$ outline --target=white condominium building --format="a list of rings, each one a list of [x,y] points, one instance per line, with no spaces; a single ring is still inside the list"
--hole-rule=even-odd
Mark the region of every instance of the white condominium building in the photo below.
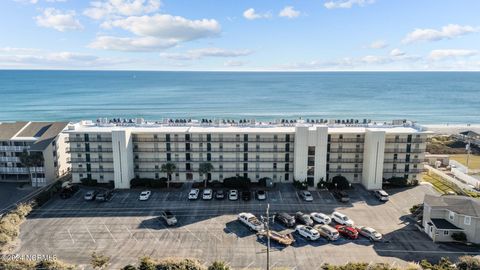
[[[32,186],[37,187],[44,186],[61,176],[68,173],[70,166],[67,162],[67,158],[65,138],[67,135],[62,133],[68,124],[67,122],[16,122],[12,123],[0,123],[0,182],[20,182],[31,183]]]
[[[307,181],[310,186],[315,186],[320,181],[328,181],[338,175],[344,176],[352,183],[361,183],[368,189],[377,189],[382,187],[382,180],[394,177],[403,177],[413,181],[423,170],[422,162],[425,154],[427,132],[409,122],[401,121],[388,124],[336,124],[332,122],[319,124],[301,121],[280,123],[261,123],[253,121],[240,123],[204,122],[195,121],[179,123],[169,121],[150,123],[140,119],[128,122],[109,121],[104,120],[95,122],[85,121],[69,125],[67,132],[69,147],[66,151],[71,154],[72,176],[74,182],[79,182],[83,179],[94,179],[100,182],[113,181],[116,188],[130,188],[130,181],[134,178],[157,179],[168,176],[160,169],[163,164],[174,163],[177,171],[172,175],[172,181],[182,182],[197,181],[204,179],[198,172],[200,163],[207,162],[213,164],[213,171],[206,176],[210,180],[223,181],[226,177],[241,176],[255,181],[267,177],[276,182]]]

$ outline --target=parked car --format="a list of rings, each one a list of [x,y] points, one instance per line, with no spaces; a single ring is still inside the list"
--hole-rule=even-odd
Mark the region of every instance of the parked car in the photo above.
[[[101,192],[96,196],[95,200],[103,202],[110,201],[113,196],[113,192],[112,190],[108,190],[106,191]]]
[[[360,226],[362,227],[357,227],[356,229],[359,234],[365,237],[370,239],[372,241],[380,241],[382,238],[382,234],[378,233],[377,231],[370,227]]]
[[[340,234],[350,239],[357,239],[358,237],[358,233],[356,229],[354,227],[342,225],[336,225],[335,228],[339,233]]]
[[[84,200],[88,201],[92,201],[96,199],[95,198],[98,193],[98,191],[94,190],[89,190],[91,191],[87,191],[84,196]]]
[[[295,229],[295,231],[303,237],[307,238],[306,239],[314,241],[315,240],[319,239],[320,235],[318,231],[313,228],[309,226],[303,225],[297,225]]]
[[[389,196],[388,193],[383,190],[376,190],[375,189],[374,194],[379,200],[384,202],[389,200]]]
[[[257,219],[256,216],[250,213],[240,213],[238,216],[238,220],[244,224],[252,230],[258,232],[263,230],[264,228],[264,224]]]
[[[177,220],[174,214],[169,210],[165,210],[160,213],[159,219],[163,220],[168,226],[173,226],[177,224]]]
[[[295,222],[296,222],[294,217],[285,212],[279,212],[281,213],[276,213],[274,217],[275,220],[281,223],[287,227],[291,227],[295,226]]]
[[[343,203],[349,202],[349,195],[344,191],[339,190],[335,190],[333,191],[332,192],[333,196],[339,201]]]
[[[309,202],[313,201],[313,198],[310,192],[308,191],[301,191],[299,194],[300,197],[305,201]]]
[[[241,196],[242,196],[242,200],[247,201],[249,201],[251,198],[251,192],[247,190],[243,190]]]
[[[350,226],[354,226],[354,221],[352,220],[347,216],[341,213],[337,212],[333,212],[332,215],[332,219],[339,224],[344,225]]]
[[[204,191],[203,189],[202,198],[204,200],[211,200],[213,197],[213,193],[212,189],[205,189]]]
[[[334,227],[327,225],[315,225],[314,228],[315,229],[319,232],[320,236],[321,236],[325,238],[330,241],[334,241],[338,239],[339,237],[339,233]]]
[[[147,190],[146,191],[142,191],[139,196],[139,200],[141,201],[145,201],[149,199],[151,195],[151,191]]]
[[[331,217],[325,214],[317,212],[312,212],[310,215],[313,220],[318,223],[322,224],[326,224],[326,225],[330,224],[332,220]]]
[[[188,198],[190,200],[197,200],[199,196],[199,189],[191,189],[189,193]]]
[[[75,193],[79,191],[79,186],[75,185],[69,185],[67,186],[62,188],[61,193],[60,191],[60,196],[62,199],[66,199],[72,197]]]
[[[223,200],[225,198],[225,194],[224,190],[217,190],[215,193],[215,198],[219,200]]]
[[[314,224],[313,220],[311,219],[310,215],[306,214],[305,214],[302,212],[296,212],[295,215],[295,220],[299,223],[309,226],[313,226]]]
[[[238,200],[238,191],[236,190],[230,190],[229,193],[229,200]]]
[[[266,200],[266,191],[262,190],[259,190],[256,192],[256,196],[258,200]]]

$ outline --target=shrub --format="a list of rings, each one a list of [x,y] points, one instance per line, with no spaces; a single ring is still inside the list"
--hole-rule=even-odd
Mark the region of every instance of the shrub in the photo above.
[[[12,223],[7,214],[7,216],[3,218],[2,219],[0,222],[0,232],[1,234],[5,234],[12,239],[13,239],[18,236],[19,232],[18,224]]]
[[[348,180],[343,176],[339,175],[333,177],[330,186],[330,188],[335,188],[341,190],[345,190],[350,188],[350,184]]]
[[[392,178],[385,179],[383,180],[383,184],[388,186],[395,187],[407,187],[408,185],[408,179],[404,177],[390,177]]]
[[[467,237],[465,233],[463,232],[456,232],[458,233],[454,233],[451,235],[452,239],[455,239],[453,240],[461,242],[465,242],[467,241]]]
[[[211,266],[208,267],[208,270],[230,270],[230,267],[226,265],[227,264],[221,261],[216,261],[214,262],[213,262]]]
[[[35,267],[36,269],[49,270],[72,270],[76,268],[73,266],[57,260],[49,260],[47,261],[41,261],[37,263]]]
[[[293,186],[298,189],[302,190],[306,190],[308,187],[307,181],[303,181],[293,180]]]
[[[240,176],[237,176],[233,177],[225,178],[223,182],[224,186],[228,188],[236,188],[240,189],[249,188],[251,184],[251,180],[249,178],[245,178]]]
[[[444,258],[442,257],[437,264],[433,264],[426,260],[423,260],[420,262],[420,266],[424,269],[437,270],[455,270],[455,266],[448,258]]]
[[[192,259],[182,259],[172,258],[168,258],[157,262],[156,269],[159,270],[205,270],[205,267],[196,260]]]
[[[123,270],[134,270],[138,269],[134,266],[129,264],[130,265],[126,265],[126,266],[121,269]]]
[[[93,252],[91,256],[91,265],[92,265],[94,269],[101,269],[107,266],[111,258],[102,254],[98,254],[95,252]]]
[[[32,261],[28,261],[22,260],[24,261],[18,260],[1,260],[0,258],[0,269],[17,270],[34,269],[36,268],[34,263]]]
[[[324,181],[323,178],[317,183],[317,188],[320,189],[326,188],[327,186],[327,182]]]
[[[411,212],[412,214],[416,212],[421,208],[423,208],[423,204],[421,203],[419,204],[414,205],[410,208],[409,212],[410,210],[410,214]]]
[[[151,259],[152,258],[145,256],[147,257],[144,257],[140,258],[140,263],[138,269],[141,270],[154,270],[156,269],[156,265],[155,261]]]
[[[11,241],[11,237],[4,233],[0,233],[0,247],[5,245],[9,243]]]
[[[480,258],[476,257],[468,256],[462,256],[461,258],[460,256],[456,265],[458,270],[476,270],[480,269]]]
[[[96,186],[98,185],[98,181],[96,179],[92,179],[84,178],[80,180],[83,185],[88,186]]]

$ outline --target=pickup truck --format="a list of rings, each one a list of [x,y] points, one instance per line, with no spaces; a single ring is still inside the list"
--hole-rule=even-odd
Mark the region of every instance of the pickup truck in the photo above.
[[[249,213],[240,213],[238,216],[238,220],[248,227],[252,230],[258,232],[264,230],[264,226],[263,223],[258,220],[253,214]]]

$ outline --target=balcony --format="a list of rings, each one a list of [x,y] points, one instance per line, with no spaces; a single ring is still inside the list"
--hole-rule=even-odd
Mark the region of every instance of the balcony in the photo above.
[[[342,138],[344,139],[336,138],[331,138],[329,141],[329,142],[334,143],[364,143],[364,138]]]
[[[27,150],[31,147],[29,146],[0,146],[0,151],[9,152],[24,152],[22,151]]]
[[[212,158],[211,160],[207,160],[206,158],[201,159],[197,158],[192,158],[189,160],[184,159],[186,158],[179,158],[177,159],[173,158],[170,160],[165,159],[167,158],[139,158],[133,160],[136,162],[190,162],[236,162],[240,163],[249,162],[255,163],[253,162],[271,162],[286,163],[293,162],[293,158],[289,159],[289,161],[285,161],[285,159],[270,159],[266,158],[262,159],[250,159],[246,161],[241,158],[235,159],[237,158],[222,158],[224,159]]]
[[[331,148],[329,152],[334,153],[363,153],[364,149],[362,148]]]
[[[236,139],[238,138],[212,138],[210,141],[205,138],[201,139],[197,138],[191,138],[190,140],[186,140],[183,138],[175,138],[177,139],[172,138],[168,141],[164,138],[133,138],[132,141],[135,142],[167,142],[174,143],[183,142],[202,143],[206,143],[213,142],[211,143],[233,142],[242,143],[246,142],[250,143],[261,142],[280,143],[284,143],[293,142],[293,140],[287,141],[285,139],[263,138],[258,139],[254,138],[250,139],[246,141],[242,138]]]
[[[411,159],[408,161],[405,159],[386,159],[385,158],[384,163],[420,163],[423,162],[419,159]]]
[[[45,173],[45,171],[44,167],[29,167],[30,174],[31,173]]]
[[[0,162],[8,162],[19,163],[20,161],[19,157],[0,157]]]
[[[96,148],[92,148],[87,151],[85,148],[66,148],[67,153],[71,153],[86,152],[112,152],[112,149],[110,148],[101,148],[103,149]]]
[[[102,168],[104,169],[98,168],[91,168],[88,172],[86,168],[72,168],[71,171],[73,173],[113,173],[114,171],[114,169],[112,168]]]
[[[326,163],[363,163],[363,159],[357,158],[359,159],[355,159],[356,158],[352,159],[331,159]]]
[[[29,174],[30,172],[29,168],[21,167],[0,167],[0,173],[9,174]]]
[[[88,162],[86,158],[67,158],[67,162],[70,163],[112,163],[113,161],[113,159],[111,158],[104,158],[100,159],[96,158],[90,158],[90,159]]]
[[[134,148],[134,152],[293,152],[293,147],[289,148],[288,151],[284,148],[260,148],[258,149],[254,148],[250,148],[246,151],[242,148],[244,147],[241,147],[237,148],[210,148],[212,149],[208,150],[205,148],[192,148],[188,149],[184,148],[172,148],[168,150],[165,148]]]
[[[418,149],[410,149],[410,152],[407,152],[407,149],[388,148],[386,148],[385,151],[385,153],[420,153],[424,152],[424,150]]]
[[[247,170],[243,170],[243,168],[235,169],[237,168],[224,168],[222,169],[216,169],[211,172],[214,173],[221,173],[225,172],[242,173],[246,173],[267,172],[285,173],[289,173],[293,172],[293,169],[290,169],[286,172],[284,168],[276,168],[278,169],[270,168],[250,168]],[[137,172],[163,173],[159,167],[158,169],[152,168],[135,168],[134,171]],[[176,172],[199,172],[195,169],[191,170],[187,170],[183,168],[181,168],[176,170]]]
[[[409,139],[400,139],[388,138],[384,141],[387,143],[424,143],[426,142],[426,138],[422,138],[418,139],[416,138],[409,141],[407,140]]]
[[[87,140],[86,141],[84,137],[66,137],[65,140],[65,142],[69,143],[70,142],[107,142],[112,142],[112,138],[105,137],[97,138],[99,137],[94,137],[90,138]]]
[[[406,169],[384,169],[383,172],[386,173],[398,173],[407,174],[420,173],[426,171],[423,169],[410,169],[407,171],[404,170]]]
[[[328,173],[362,173],[362,168],[353,168],[349,169],[330,169],[329,168]]]

